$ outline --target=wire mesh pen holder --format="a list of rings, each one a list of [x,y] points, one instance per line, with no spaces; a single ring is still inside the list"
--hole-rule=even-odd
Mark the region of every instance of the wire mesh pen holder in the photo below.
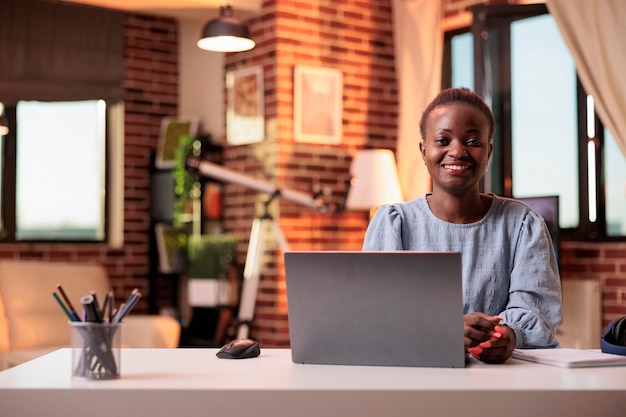
[[[72,377],[81,379],[98,380],[115,379],[120,377],[121,330],[121,323],[74,322],[70,322],[71,332],[72,360]]]

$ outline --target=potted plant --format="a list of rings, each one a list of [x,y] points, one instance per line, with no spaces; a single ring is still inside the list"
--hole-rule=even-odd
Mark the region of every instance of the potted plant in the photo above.
[[[190,305],[202,307],[230,306],[236,304],[238,291],[237,280],[231,280],[231,271],[236,265],[238,237],[233,235],[224,234],[220,235],[192,235],[188,239],[187,245],[188,271],[188,296]]]
[[[199,157],[202,153],[202,140],[186,135],[180,137],[174,156],[175,163],[173,173],[175,184],[174,225],[179,227],[186,224],[192,223],[191,232],[187,240],[187,252],[188,298],[191,306],[210,307],[236,304],[237,284],[229,279],[229,272],[236,263],[236,254],[238,239],[235,235],[219,235],[201,234],[200,229],[201,218],[200,211],[201,183],[197,172],[188,168],[187,159],[191,156]]]

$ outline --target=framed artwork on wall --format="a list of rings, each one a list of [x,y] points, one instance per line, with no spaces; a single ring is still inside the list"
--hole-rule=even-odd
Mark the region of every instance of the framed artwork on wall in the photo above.
[[[298,142],[307,142],[325,144],[340,144],[342,136],[342,111],[343,81],[342,72],[338,69],[301,66],[295,66],[294,71],[294,140]]]
[[[263,69],[262,65],[228,72],[226,76],[227,100],[226,120],[227,124],[227,142],[234,145],[240,145],[263,142],[265,135],[264,96]]]
[[[193,137],[197,134],[198,124],[198,118],[194,116],[185,116],[187,117],[169,118],[165,118],[162,120],[160,133],[157,148],[155,164],[156,168],[174,168],[174,163],[175,153],[180,137],[184,135],[188,135]]]
[[[184,272],[186,265],[186,257],[188,233],[184,228],[177,228],[165,223],[157,223],[155,226],[155,233],[159,262],[159,271],[162,273],[179,273]]]

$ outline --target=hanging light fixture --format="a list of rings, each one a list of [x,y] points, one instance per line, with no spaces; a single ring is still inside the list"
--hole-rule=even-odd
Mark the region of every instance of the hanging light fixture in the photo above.
[[[250,50],[255,47],[255,42],[251,39],[248,27],[235,17],[230,5],[220,6],[220,14],[219,18],[211,20],[204,26],[201,38],[197,43],[198,47],[205,50],[220,52],[238,52]]]

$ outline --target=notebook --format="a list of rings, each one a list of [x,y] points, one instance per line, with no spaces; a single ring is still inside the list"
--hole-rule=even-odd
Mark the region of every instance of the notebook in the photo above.
[[[568,368],[590,367],[613,366],[626,366],[626,356],[622,356],[614,354],[604,353],[600,351],[576,349],[572,348],[558,348],[554,349],[514,349],[512,357],[516,359],[550,365]]]
[[[320,252],[296,252],[285,252],[285,265],[288,307],[288,319],[293,363],[313,364],[433,367],[465,367],[463,323],[461,255],[455,252],[421,252],[409,251],[387,252],[352,251]]]

